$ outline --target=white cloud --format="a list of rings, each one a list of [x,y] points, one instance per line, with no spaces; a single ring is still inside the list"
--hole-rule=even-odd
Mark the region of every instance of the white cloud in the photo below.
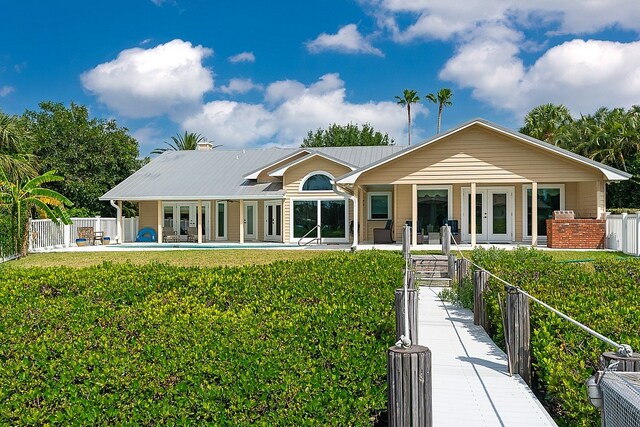
[[[15,88],[11,86],[6,85],[4,86],[0,86],[0,97],[4,97],[14,92],[15,90]]]
[[[134,130],[131,134],[139,143],[141,147],[146,147],[149,149],[141,151],[148,151],[151,149],[159,147],[162,145],[163,137],[162,132],[156,128],[152,125],[148,125],[141,128]]]
[[[219,91],[226,94],[243,94],[248,92],[252,90],[262,90],[263,86],[255,83],[250,79],[234,78],[230,80],[228,85],[219,87]]]
[[[270,84],[266,89],[265,98],[270,104],[252,104],[227,101],[213,101],[205,104],[199,113],[185,120],[181,124],[184,129],[196,129],[210,137],[217,143],[229,148],[268,143],[281,145],[299,146],[308,131],[326,127],[332,123],[347,124],[351,122],[360,124],[369,123],[377,130],[388,133],[399,144],[406,144],[406,111],[392,101],[370,102],[359,104],[350,103],[346,100],[344,83],[337,74],[328,74],[323,76],[316,82],[308,86],[296,81],[281,81]],[[414,115],[427,115],[427,109],[417,103],[412,110]],[[420,129],[414,129],[413,136],[415,141],[420,138]]]
[[[524,114],[533,107],[542,103],[564,103],[575,113],[590,113],[602,106],[630,106],[637,103],[640,98],[640,42],[623,43],[593,40],[571,40],[547,50],[531,67],[526,68],[520,58],[516,41],[499,41],[495,39],[481,38],[462,46],[456,55],[448,61],[439,77],[451,80],[464,87],[472,87],[474,97],[486,101],[496,107],[509,109],[519,114]]]
[[[136,48],[124,50],[113,61],[101,64],[81,75],[81,80],[85,89],[97,95],[100,101],[123,116],[132,117],[151,117],[167,113],[177,108],[201,102],[203,94],[214,89],[213,72],[202,65],[203,59],[213,54],[213,50],[200,46],[194,46],[189,42],[177,39],[148,49]]]
[[[324,51],[334,51],[352,54],[370,54],[380,56],[384,56],[382,51],[372,45],[369,40],[362,36],[358,30],[356,24],[349,24],[344,26],[335,34],[322,33],[315,39],[306,43],[307,49],[312,53],[318,53]]]
[[[234,63],[244,62],[248,62],[252,63],[255,62],[255,55],[251,52],[241,52],[228,58],[229,62]]]
[[[395,40],[403,42],[421,38],[430,38],[444,40],[472,30],[481,24],[491,22],[507,23],[521,27],[532,27],[543,28],[556,33],[569,34],[582,34],[593,33],[613,26],[636,31],[640,30],[640,8],[634,1],[620,0],[603,0],[595,1],[573,0],[540,0],[533,2],[529,0],[468,0],[463,2],[446,0],[361,0],[362,5],[377,17],[380,26],[390,30]],[[409,24],[404,26],[400,24],[407,21],[406,17],[416,17],[409,20]]]
[[[440,78],[471,89],[474,97],[495,107],[523,114],[536,105],[550,102],[566,104],[573,112],[590,112],[602,106],[629,106],[640,99],[639,80],[640,54],[637,42],[619,43],[606,41],[574,39],[554,46],[554,36],[561,34],[582,36],[597,33],[607,29],[627,30],[640,32],[640,8],[636,3],[623,0],[537,0],[468,0],[464,2],[445,0],[358,0],[376,18],[378,26],[397,42],[404,43],[419,40],[435,40],[454,41],[457,45],[456,51],[440,71]],[[525,62],[523,53],[538,55],[532,62]],[[531,31],[535,34],[545,33],[544,37],[526,38]]]

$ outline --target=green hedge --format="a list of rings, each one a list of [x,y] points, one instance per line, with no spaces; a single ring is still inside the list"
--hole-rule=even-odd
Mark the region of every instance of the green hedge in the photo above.
[[[609,212],[615,215],[626,213],[632,214],[640,212],[640,208],[611,208],[606,210]]]
[[[640,351],[640,319],[637,309],[640,304],[640,260],[636,259],[598,261],[584,264],[559,263],[550,256],[541,251],[521,249],[514,251],[477,249],[473,253],[474,262],[507,281],[522,288],[534,296],[617,342],[630,344],[636,351]],[[531,302],[532,352],[534,387],[561,426],[600,426],[600,419],[597,411],[589,404],[584,382],[599,366],[599,357],[605,351],[615,350],[539,305]],[[487,299],[490,322],[490,334],[497,343],[504,345],[503,326],[496,296],[501,292],[504,303],[504,285],[492,279]]]
[[[113,425],[211,424],[216,425],[295,425],[372,426],[378,413],[386,408],[386,350],[394,341],[393,291],[402,281],[403,258],[398,254],[368,251],[355,254],[339,254],[301,262],[277,262],[269,265],[238,268],[183,268],[157,264],[144,266],[106,264],[93,268],[0,269],[0,425]]]

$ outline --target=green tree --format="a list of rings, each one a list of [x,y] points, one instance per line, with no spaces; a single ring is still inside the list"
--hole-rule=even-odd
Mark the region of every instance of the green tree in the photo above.
[[[63,181],[63,177],[56,175],[54,171],[49,171],[43,174],[27,180],[12,182],[4,173],[0,173],[0,205],[10,213],[13,241],[15,252],[25,256],[28,249],[29,220],[36,210],[42,211],[46,217],[57,223],[61,220],[64,224],[70,224],[71,222],[65,210],[65,206],[72,206],[71,201],[61,194],[53,190],[43,187],[44,184]]]
[[[451,100],[453,96],[452,91],[448,88],[442,88],[436,94],[430,93],[426,95],[426,99],[433,103],[438,105],[437,128],[437,134],[439,134],[441,126],[441,122],[442,112],[444,107],[453,105]]]
[[[524,125],[519,131],[534,138],[556,145],[559,145],[563,130],[569,125],[573,123],[573,119],[567,107],[563,105],[555,105],[550,103],[537,106],[527,113],[524,119]]]
[[[350,123],[344,126],[336,124],[332,124],[326,129],[319,128],[316,132],[309,131],[307,135],[304,139],[300,147],[331,147],[354,146],[365,146],[386,145],[393,144],[394,141],[389,136],[373,129],[370,124],[366,123],[361,128],[356,124]]]
[[[18,180],[36,176],[37,174],[35,156],[27,153],[25,143],[29,141],[30,135],[24,127],[17,117],[0,112],[0,169],[10,180]]]
[[[408,145],[411,145],[411,120],[412,122],[411,113],[411,105],[420,101],[417,91],[413,90],[405,89],[403,92],[402,96],[395,96],[397,103],[401,106],[406,107],[407,111],[408,119]]]
[[[109,120],[90,118],[87,107],[73,103],[67,108],[62,103],[44,102],[39,104],[40,111],[27,111],[24,115],[25,125],[33,136],[33,152],[40,160],[42,170],[55,170],[66,179],[52,183],[52,188],[70,199],[76,207],[88,209],[94,215],[112,216],[115,212],[109,204],[97,200],[107,191],[129,176],[141,166],[138,158],[138,143],[129,133],[127,129],[118,126],[115,120]]]
[[[198,143],[205,142],[209,142],[206,137],[202,136],[201,134],[190,132],[185,131],[184,135],[176,134],[176,136],[172,136],[171,138],[173,142],[168,142],[164,141],[163,143],[167,145],[167,147],[157,148],[152,151],[151,154],[161,154],[167,151],[196,150]],[[222,145],[215,145],[211,148],[216,148]]]

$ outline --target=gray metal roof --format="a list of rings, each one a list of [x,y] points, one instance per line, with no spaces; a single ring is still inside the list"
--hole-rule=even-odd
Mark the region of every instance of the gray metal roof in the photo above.
[[[242,177],[265,163],[275,162],[286,157],[298,149],[288,149],[270,148],[254,150],[224,150],[216,149],[208,151],[166,151],[102,196],[100,200],[192,200],[205,199],[280,198],[283,194],[282,185],[278,183],[269,183],[257,184]]]
[[[207,199],[280,198],[285,194],[280,183],[266,183],[258,184],[244,177],[263,168],[273,165],[302,150],[298,148],[270,148],[266,149],[236,150],[215,149],[208,151],[166,151],[102,196],[100,200],[190,200]],[[389,146],[368,146],[366,147],[339,147],[304,149],[309,152],[317,152],[330,159],[360,167],[393,153],[400,151],[403,147]]]
[[[358,169],[344,175],[338,179],[338,183],[353,183],[363,173],[396,158],[400,157],[462,130],[474,124],[478,124],[490,128],[519,139],[524,140],[543,149],[559,154],[563,156],[598,169],[611,181],[624,180],[628,180],[632,175],[628,173],[577,154],[504,127],[484,119],[477,118],[464,123],[454,128],[430,138],[415,145],[404,147],[399,151],[374,161]]]

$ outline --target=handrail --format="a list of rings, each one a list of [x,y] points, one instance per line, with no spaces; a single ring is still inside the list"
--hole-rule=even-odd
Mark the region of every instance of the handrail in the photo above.
[[[535,302],[576,326],[592,336],[599,339],[609,345],[616,348],[619,355],[625,357],[632,357],[633,351],[629,344],[618,343],[590,328],[547,304],[531,295],[519,287],[514,285],[499,277],[475,263],[471,260],[465,257],[455,239],[451,239],[451,234],[449,237],[454,243],[461,257],[462,258],[467,260],[470,264],[479,269],[488,273],[488,275],[494,278],[505,285],[505,289],[511,289],[524,295],[531,300]]]
[[[315,230],[321,227],[320,223],[310,230],[303,236],[299,239],[298,244],[298,246],[306,246],[311,243],[315,241],[321,242],[321,238],[320,237],[316,237],[303,244],[302,241],[304,239]]]

